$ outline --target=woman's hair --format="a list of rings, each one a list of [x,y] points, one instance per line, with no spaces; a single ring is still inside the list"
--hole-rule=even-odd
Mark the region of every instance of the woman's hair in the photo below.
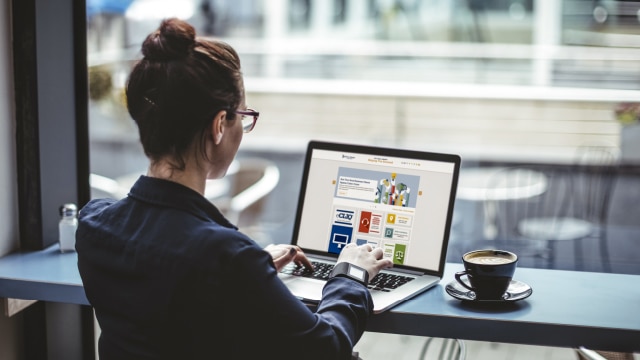
[[[200,141],[200,150],[204,152],[203,142],[205,134],[215,115],[221,110],[226,110],[232,114],[240,105],[244,93],[239,56],[232,47],[225,43],[213,40],[207,40],[196,37],[194,28],[186,22],[176,19],[167,19],[162,21],[160,27],[148,36],[142,45],[142,53],[145,57],[135,65],[129,77],[126,87],[126,92],[128,111],[137,124],[143,149],[152,162],[169,155],[175,168],[184,169],[186,152],[194,141]]]

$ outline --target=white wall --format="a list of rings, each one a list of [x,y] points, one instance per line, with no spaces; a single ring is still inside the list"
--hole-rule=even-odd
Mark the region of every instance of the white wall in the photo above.
[[[0,7],[0,54],[5,54],[0,57],[0,193],[2,194],[0,204],[0,256],[4,255],[18,247],[19,238],[18,233],[19,226],[18,222],[17,183],[15,143],[15,127],[13,87],[12,52],[11,37],[10,0],[2,0]],[[0,359],[7,360],[20,359],[22,330],[20,314],[10,318],[4,317],[4,311],[0,311]],[[4,300],[0,298],[0,304],[4,309]]]

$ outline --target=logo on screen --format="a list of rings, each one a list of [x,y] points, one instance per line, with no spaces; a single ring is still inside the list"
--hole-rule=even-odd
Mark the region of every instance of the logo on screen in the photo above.
[[[343,220],[349,220],[349,221],[353,218],[353,214],[350,213],[340,212],[337,214],[337,218]]]
[[[334,214],[334,223],[337,224],[352,226],[353,224],[355,212],[351,210],[339,209],[335,209]]]

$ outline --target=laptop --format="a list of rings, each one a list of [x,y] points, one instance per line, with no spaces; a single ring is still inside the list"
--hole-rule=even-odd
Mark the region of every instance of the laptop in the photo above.
[[[345,245],[353,242],[382,248],[385,257],[393,260],[394,267],[383,271],[370,282],[369,289],[372,295],[375,313],[379,313],[436,285],[443,276],[461,159],[457,155],[370,146],[311,141],[307,149],[293,233],[292,244],[299,246],[318,268],[334,264]],[[320,301],[325,280],[291,264],[278,275],[294,295],[305,302],[314,304]],[[387,284],[380,285],[377,281],[383,276]]]

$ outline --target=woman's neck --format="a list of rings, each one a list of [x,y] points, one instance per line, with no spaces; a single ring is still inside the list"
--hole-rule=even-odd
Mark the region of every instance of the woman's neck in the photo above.
[[[147,176],[168,180],[184,185],[203,195],[204,195],[206,180],[207,176],[206,173],[197,167],[187,162],[184,170],[176,169],[169,161],[161,160],[150,164],[147,172]]]

